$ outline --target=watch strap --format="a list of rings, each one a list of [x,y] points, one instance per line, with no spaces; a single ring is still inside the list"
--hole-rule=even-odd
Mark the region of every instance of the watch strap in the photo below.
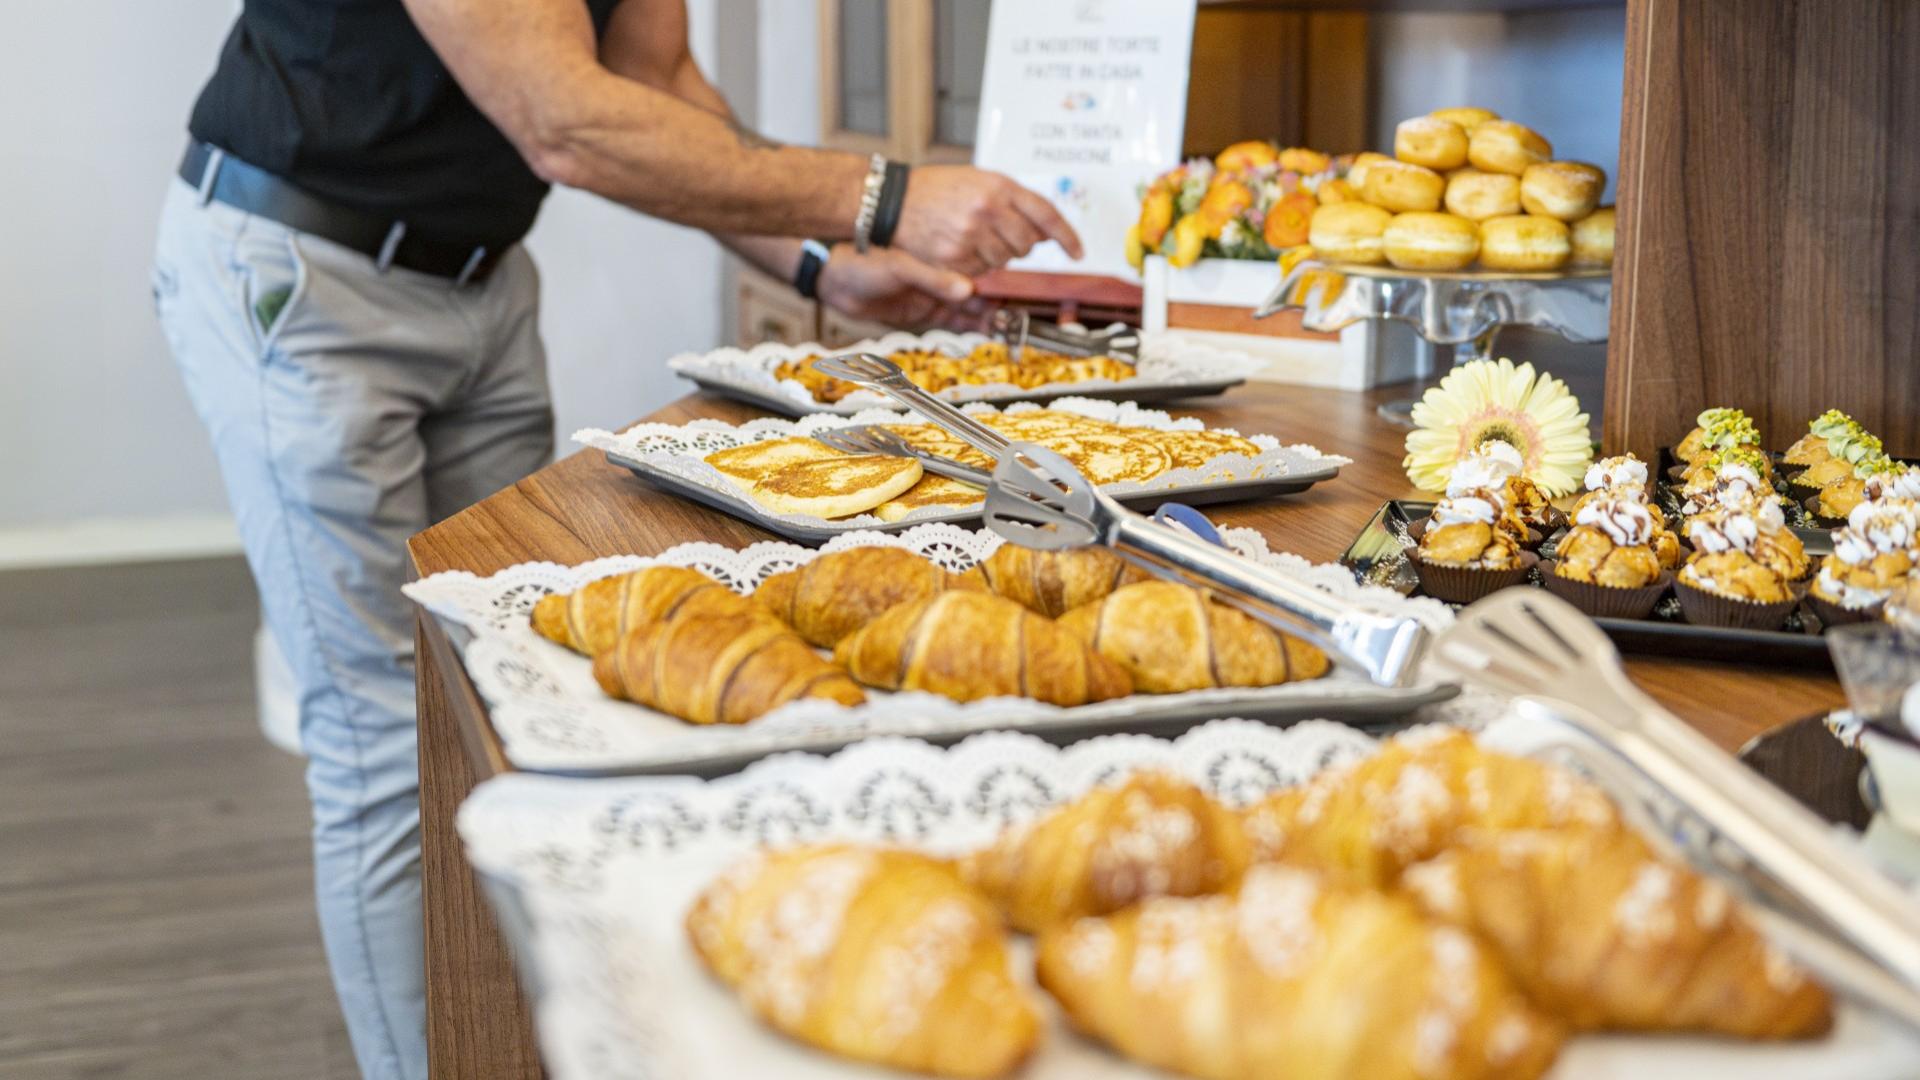
[[[792,284],[802,297],[811,300],[817,298],[818,279],[830,256],[830,250],[827,245],[816,239],[807,239],[802,242],[802,254],[794,276]]]

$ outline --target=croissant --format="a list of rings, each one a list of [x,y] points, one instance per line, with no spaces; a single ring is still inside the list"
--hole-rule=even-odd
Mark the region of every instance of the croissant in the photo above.
[[[1488,953],[1465,932],[1429,920],[1404,896],[1366,890],[1344,891],[1299,868],[1269,865],[1251,869],[1234,893],[1190,898],[1155,898],[1111,916],[1066,922],[1042,932],[1037,943],[1037,976],[1076,1026],[1139,1061],[1209,1080],[1458,1080],[1537,1077],[1551,1065],[1562,1037],[1558,1024],[1531,1009]]]
[[[687,612],[628,631],[612,648],[594,657],[593,675],[605,693],[617,699],[631,700],[696,724],[741,724],[798,698],[825,698],[850,706],[864,702],[864,694],[845,672],[822,658],[788,628],[761,610],[733,613]]]
[[[1258,861],[1277,860],[1313,867],[1354,883],[1379,887],[1393,884],[1405,867],[1432,857],[1449,847],[1465,830],[1512,830],[1573,826],[1609,829],[1625,828],[1613,803],[1595,786],[1556,766],[1483,750],[1468,734],[1450,730],[1388,740],[1375,755],[1347,767],[1324,771],[1307,784],[1277,792],[1246,810],[1244,821]]]
[[[1250,861],[1248,844],[1237,816],[1194,786],[1171,775],[1137,772],[1123,784],[1099,787],[1026,828],[1007,830],[994,844],[962,861],[962,875],[998,905],[1015,928],[1031,932],[1076,916],[1107,914],[1151,895],[1187,896],[1219,891],[1238,879]]]
[[[1718,884],[1659,859],[1636,834],[1623,830],[1564,829],[1476,835],[1403,875],[1403,885],[1432,916],[1466,927],[1489,946],[1535,1003],[1579,1029],[1710,1032],[1752,1038],[1783,1038],[1820,1034],[1831,1024],[1827,993],[1767,944]]]
[[[834,659],[862,683],[889,690],[925,690],[963,702],[998,696],[1020,695],[1056,705],[1074,706],[1130,694],[1132,682],[1122,668],[1091,650],[1056,624],[1007,599],[982,592],[947,591],[924,600],[898,605],[838,643]]]
[[[1147,580],[1151,576],[1105,547],[1088,547],[1059,551],[1036,550],[1009,543],[1002,545],[979,567],[990,590],[1050,618],[1102,598],[1123,584]]]
[[[1168,581],[1145,581],[1120,587],[1102,599],[1067,612],[1058,619],[1059,625],[1129,672],[1139,693],[1171,693],[1220,686],[1261,687],[1322,676],[1331,665],[1320,649],[1275,631],[1237,610],[1211,600],[1204,591]]]
[[[629,630],[663,619],[690,603],[693,610],[728,612],[751,610],[748,600],[705,574],[690,568],[662,565],[595,580],[574,593],[541,597],[531,613],[532,626],[540,635],[590,657],[608,650]]]
[[[1028,1056],[1039,1038],[1036,1004],[1010,974],[1006,933],[992,908],[939,861],[904,851],[825,845],[756,856],[724,874],[697,899],[685,920],[695,953],[759,1018],[787,1035],[848,1058],[951,1077],[994,1077],[1006,1074]]]
[[[810,644],[828,648],[897,603],[924,598],[948,589],[985,590],[984,581],[977,569],[958,576],[907,550],[888,547],[858,547],[825,554],[795,570],[772,575],[759,586],[752,598],[794,628]]]

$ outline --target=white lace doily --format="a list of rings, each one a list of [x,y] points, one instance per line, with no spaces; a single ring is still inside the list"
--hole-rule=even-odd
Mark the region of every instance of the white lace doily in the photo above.
[[[1433,694],[1433,685],[1388,691],[1339,669],[1324,679],[1259,689],[1211,689],[1171,695],[1140,695],[1068,709],[1017,697],[962,703],[923,692],[870,692],[867,705],[851,708],[824,700],[798,700],[746,725],[694,726],[638,705],[610,700],[593,683],[590,661],[534,634],[528,620],[535,601],[551,592],[572,592],[597,578],[656,564],[692,566],[746,594],[767,577],[817,557],[818,551],[783,542],[763,542],[738,550],[704,542],[680,545],[654,557],[617,556],[569,568],[549,563],[521,564],[484,578],[463,572],[440,573],[405,586],[405,594],[440,618],[472,632],[461,645],[463,664],[489,711],[507,757],[517,768],[558,772],[716,769],[784,750],[829,749],[867,736],[888,734],[947,739],[995,727],[1082,732],[1089,724],[1112,730],[1174,718],[1197,720],[1223,715],[1261,715],[1270,710],[1322,715],[1343,710],[1404,711]],[[1358,583],[1343,569],[1269,551],[1262,535],[1250,529],[1228,528],[1223,537],[1239,553],[1373,610],[1408,615],[1437,630],[1452,621],[1444,604]],[[1003,541],[990,533],[934,523],[899,533],[855,533],[834,538],[820,552],[864,545],[896,546],[919,553],[953,571],[963,571],[989,555]],[[1484,697],[1463,695],[1425,715],[1468,718],[1487,714]]]
[[[696,420],[683,425],[641,423],[618,433],[589,427],[573,434],[574,441],[603,451],[630,468],[673,479],[712,494],[741,516],[767,524],[776,531],[814,533],[895,527],[870,514],[829,520],[811,515],[769,513],[733,480],[704,461],[711,453],[739,445],[859,425],[919,422],[904,412],[870,407],[850,416],[821,413],[794,420],[763,418],[737,426],[714,420]],[[1133,492],[1175,490],[1240,481],[1253,481],[1293,476],[1327,478],[1352,461],[1305,444],[1283,445],[1273,436],[1219,428],[1213,430],[1246,437],[1261,449],[1257,455],[1225,454],[1198,466],[1172,470],[1144,481],[1102,485],[1102,491],[1118,496]],[[1071,397],[1050,402],[1048,409],[1071,412],[1127,426],[1184,431],[1209,430],[1196,418],[1173,418],[1169,413],[1130,403]],[[908,522],[956,520],[978,517],[979,509],[935,506],[918,509],[901,520]],[[965,405],[963,410],[976,415],[1015,414],[1043,408],[1033,403],[1016,403],[1001,411],[983,403]]]
[[[682,921],[694,897],[733,862],[757,847],[826,840],[877,841],[948,855],[983,845],[998,833],[1117,775],[1148,767],[1172,771],[1236,805],[1372,752],[1372,739],[1343,725],[1310,722],[1282,730],[1242,720],[1221,720],[1170,741],[1132,735],[1106,736],[1059,749],[1031,736],[997,732],[974,736],[947,750],[903,738],[866,741],[829,757],[785,754],[716,781],[631,777],[588,783],[519,773],[482,783],[461,809],[458,824],[470,861],[482,873],[538,989],[535,1010],[545,1060],[555,1080],[896,1078],[905,1074],[852,1064],[784,1039],[755,1021],[703,968],[688,945]],[[1842,1008],[1834,1035],[1815,1044],[1739,1044],[1727,1040],[1662,1037],[1582,1037],[1568,1044],[1552,1076],[1559,1080],[1722,1075],[1754,1080],[1907,1077],[1915,1046],[1856,1010]],[[1051,1012],[1040,1050],[1020,1071],[1021,1080],[1167,1080],[1164,1074],[1128,1064],[1071,1033]],[[1012,969],[1025,978],[1032,964],[1025,940],[1016,942]]]
[[[768,342],[747,349],[723,348],[709,352],[680,354],[668,360],[669,369],[682,376],[791,402],[795,410],[850,415],[867,408],[897,408],[891,398],[874,391],[859,388],[835,404],[816,401],[805,387],[792,379],[777,379],[773,372],[781,363],[858,350],[886,355],[901,350],[928,350],[963,355],[990,339],[984,335],[932,331],[921,334],[897,332],[842,348],[831,348],[812,342],[795,345]],[[1215,384],[1224,379],[1243,379],[1265,367],[1258,358],[1161,333],[1143,333],[1135,377],[1123,380],[1097,379],[1024,388],[1005,383],[953,387],[938,392],[938,397],[955,402],[989,401],[1043,393],[1084,394],[1097,389],[1118,391]]]

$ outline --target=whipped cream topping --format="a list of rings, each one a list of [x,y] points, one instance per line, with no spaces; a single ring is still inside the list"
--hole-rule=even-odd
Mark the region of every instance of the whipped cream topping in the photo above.
[[[1754,514],[1743,509],[1713,511],[1694,517],[1688,525],[1688,537],[1697,551],[1710,554],[1717,554],[1729,551],[1752,552],[1762,529]]]
[[[1507,478],[1521,473],[1524,462],[1517,450],[1509,444],[1496,440],[1483,444],[1472,453],[1458,460],[1450,475],[1446,494],[1451,497],[1477,489],[1502,487]]]
[[[1436,505],[1432,513],[1432,520],[1436,526],[1443,526],[1476,523],[1493,524],[1499,516],[1499,510],[1492,499],[1478,495],[1463,495],[1447,498]]]
[[[1865,479],[1865,498],[1873,503],[1889,499],[1920,500],[1920,466],[1907,466],[1894,470],[1873,474]]]
[[[1644,488],[1648,481],[1648,467],[1632,454],[1600,459],[1588,468],[1583,481],[1586,491],[1609,490],[1620,487]]]
[[[1865,554],[1857,558],[1842,557],[1851,565],[1859,565],[1871,559],[1873,555],[1915,549],[1916,534],[1920,532],[1920,511],[1903,501],[1883,503],[1862,502],[1850,513],[1847,526],[1832,533],[1836,554],[1840,554],[1843,541]]]
[[[1814,586],[1818,594],[1849,610],[1860,610],[1871,607],[1887,599],[1890,590],[1852,585],[1835,577],[1830,566],[1823,565]]]
[[[1616,546],[1628,547],[1649,545],[1654,527],[1651,515],[1643,503],[1631,500],[1611,498],[1602,498],[1591,501],[1580,510],[1576,517],[1576,524],[1597,529],[1609,537]]]

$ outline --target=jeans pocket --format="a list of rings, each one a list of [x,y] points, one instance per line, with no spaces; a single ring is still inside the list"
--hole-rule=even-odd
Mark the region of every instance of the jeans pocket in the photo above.
[[[248,228],[236,246],[235,257],[243,273],[245,317],[253,340],[263,361],[271,353],[299,312],[308,287],[308,267],[289,230],[275,228]]]

